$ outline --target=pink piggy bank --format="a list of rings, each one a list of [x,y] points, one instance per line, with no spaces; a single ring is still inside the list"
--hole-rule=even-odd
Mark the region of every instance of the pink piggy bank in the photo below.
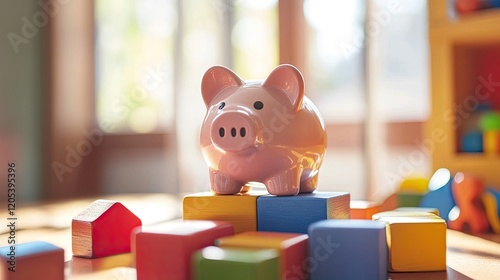
[[[247,182],[262,182],[270,194],[279,195],[295,195],[301,192],[312,192],[316,189],[319,169],[326,149],[326,133],[323,121],[318,111],[311,101],[304,94],[304,80],[298,69],[290,65],[281,65],[274,70],[264,82],[244,82],[234,73],[225,67],[217,66],[210,68],[205,74],[202,81],[202,94],[207,110],[201,129],[200,141],[203,154],[209,167],[210,185],[213,192],[217,194],[234,194],[241,191]]]

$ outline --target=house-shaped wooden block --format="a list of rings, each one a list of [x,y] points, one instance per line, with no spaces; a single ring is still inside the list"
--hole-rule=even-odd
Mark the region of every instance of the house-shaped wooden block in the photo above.
[[[75,256],[90,258],[95,258],[131,252],[131,233],[134,228],[142,225],[141,220],[119,202],[104,200],[97,200],[92,203],[72,220],[72,249]]]

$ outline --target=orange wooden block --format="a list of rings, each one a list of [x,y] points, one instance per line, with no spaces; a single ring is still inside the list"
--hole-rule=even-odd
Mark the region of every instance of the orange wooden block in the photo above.
[[[486,232],[489,228],[489,225],[481,199],[484,191],[484,185],[477,177],[459,172],[454,177],[452,184],[452,190],[456,205],[450,212],[448,225],[450,229],[461,230],[466,230],[470,229],[471,232],[476,233]]]
[[[215,244],[220,247],[243,248],[276,249],[279,253],[280,273],[279,279],[305,279],[308,273],[304,268],[303,264],[306,260],[308,256],[308,234],[283,233],[258,231],[254,232],[246,232],[223,238],[216,240]]]
[[[234,232],[233,226],[227,222],[203,221],[193,221],[175,221],[145,228],[138,228],[134,230],[132,237],[132,249],[137,271],[137,280],[166,279],[187,280],[191,280],[191,259],[194,252],[208,246],[213,245],[216,239],[233,234]]]
[[[399,204],[398,194],[396,193],[395,193],[391,195],[384,200],[381,205],[381,211],[390,211],[395,209],[398,208]]]
[[[351,209],[350,214],[350,218],[353,219],[362,219],[371,220],[373,215],[379,212],[381,212],[381,205],[380,203],[361,200],[352,200],[350,203],[350,207]]]
[[[56,246],[45,242],[37,241],[26,243],[18,244],[15,246],[6,246],[0,248],[0,279],[5,280],[18,280],[39,279],[64,280],[64,250]]]
[[[72,220],[72,249],[75,256],[90,258],[94,258],[126,253],[130,252],[130,239],[131,233],[134,228],[142,225],[141,220],[120,203],[115,201],[101,200],[97,200],[92,203]]]

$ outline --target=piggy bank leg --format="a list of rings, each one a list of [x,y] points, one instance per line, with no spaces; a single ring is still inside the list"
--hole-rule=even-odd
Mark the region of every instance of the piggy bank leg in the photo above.
[[[283,196],[290,195],[297,195],[299,192],[299,184],[300,180],[301,168],[296,167],[289,170],[286,170],[276,174],[273,176],[265,180],[265,184],[267,189],[270,194]]]
[[[244,185],[244,183],[232,179],[214,170],[210,169],[209,172],[210,181],[210,185],[212,190],[215,194],[235,194],[240,192]]]
[[[301,176],[306,178],[301,179],[300,186],[300,193],[309,193],[315,191],[317,187],[318,177],[318,172],[317,172],[314,174],[313,175],[309,173],[305,174],[305,171]],[[308,175],[309,176],[304,176],[304,175]]]

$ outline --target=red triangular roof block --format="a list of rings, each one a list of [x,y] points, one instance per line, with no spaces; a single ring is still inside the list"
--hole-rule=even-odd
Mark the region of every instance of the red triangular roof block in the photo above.
[[[119,202],[106,200],[96,200],[80,213],[72,219],[72,249],[75,256],[90,258],[95,258],[131,252],[130,245],[131,232],[135,228],[142,225],[141,220],[129,210]]]

